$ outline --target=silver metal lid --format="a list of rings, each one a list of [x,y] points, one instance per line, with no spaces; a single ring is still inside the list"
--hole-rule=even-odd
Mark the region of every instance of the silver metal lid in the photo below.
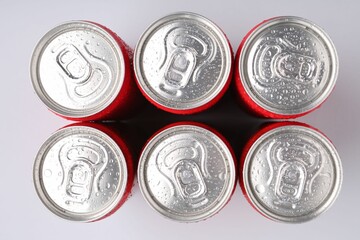
[[[134,58],[134,63],[135,73],[140,86],[147,96],[158,104],[167,108],[178,110],[184,110],[193,109],[208,103],[216,97],[224,87],[229,77],[231,68],[232,58],[232,53],[226,37],[223,33],[214,23],[200,15],[192,13],[183,12],[167,16],[153,23],[142,35],[135,49]]]
[[[258,211],[269,218],[276,221],[295,223],[303,222],[312,219],[327,210],[334,202],[340,190],[342,181],[342,170],[340,158],[336,150],[330,141],[324,136],[318,132],[310,128],[296,125],[290,125],[276,128],[269,131],[257,139],[248,152],[244,163],[243,172],[243,177],[245,189],[250,200]]]
[[[46,34],[39,42],[34,51],[31,62],[31,75],[32,81],[35,91],[48,108],[57,113],[66,117],[87,117],[95,114],[106,108],[117,96],[122,86],[124,77],[124,60],[121,49],[116,41],[108,32],[98,25],[89,22],[81,21],[73,21],[57,26]]]
[[[263,23],[254,30],[246,40],[240,53],[239,72],[242,83],[247,93],[253,101],[264,109],[276,114],[288,115],[292,115],[304,113],[316,108],[326,99],[331,92],[335,84],[338,73],[338,57],[334,46],[328,35],[319,27],[308,20],[297,17],[276,17]]]
[[[184,222],[193,222],[203,220],[217,213],[229,200],[233,191],[236,177],[234,162],[232,155],[225,143],[216,135],[210,131],[200,127],[191,125],[181,125],[169,128],[159,133],[149,141],[144,149],[140,159],[138,171],[138,176],[141,192],[151,207],[163,215],[173,220]]]
[[[97,220],[103,217],[114,209],[122,198],[126,189],[128,175],[126,162],[123,153],[116,143],[106,134],[94,128],[81,126],[75,126],[61,129],[53,134],[43,145],[37,154],[34,166],[34,182],[36,190],[40,198],[47,208],[60,217],[70,220],[87,222]]]

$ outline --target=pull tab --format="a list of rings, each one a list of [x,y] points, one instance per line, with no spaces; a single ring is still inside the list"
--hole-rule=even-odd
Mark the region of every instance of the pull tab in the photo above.
[[[194,207],[204,204],[209,200],[206,198],[207,188],[205,182],[204,177],[209,176],[206,166],[207,155],[205,149],[201,144],[201,143],[194,139],[180,139],[167,145],[160,150],[156,158],[158,169],[165,177],[173,187],[172,195],[174,195],[175,191],[185,200]]]
[[[66,85],[69,98],[75,102],[83,105],[84,103],[89,104],[96,101],[108,87],[110,85],[112,78],[112,71],[108,64],[103,60],[90,52],[86,45],[84,45],[82,50],[71,44],[64,44],[57,49],[52,51],[56,56],[56,61],[62,70],[60,73],[62,75]]]
[[[313,57],[305,55],[300,51],[299,47],[292,44],[288,39],[278,38],[274,40],[266,42],[262,45],[255,55],[255,71],[257,74],[257,79],[262,85],[269,86],[275,84],[280,81],[287,81],[296,84],[309,84],[316,80],[321,67],[321,62],[319,62]]]
[[[274,160],[274,164],[279,168],[277,175],[275,178],[275,193],[282,205],[293,208],[296,207],[296,203],[300,201],[303,194],[307,194],[311,193],[311,188],[313,180],[318,174],[322,164],[321,156],[318,149],[302,140],[303,141],[294,141],[281,143],[279,142],[272,144],[270,150],[270,158]]]
[[[77,143],[67,143],[62,146],[59,152],[59,161],[63,171],[63,178],[60,186],[67,194],[67,202],[83,203],[90,198],[93,190],[96,192],[100,190],[97,185],[99,178],[106,167],[108,162],[108,156],[104,147],[95,142],[88,139],[83,139],[79,138]]]
[[[216,53],[215,49],[216,47],[210,38],[205,38],[204,34],[198,33],[190,34],[188,29],[177,27],[170,30],[165,37],[165,56],[164,62],[160,65],[160,69],[164,68],[164,75],[159,87],[165,94],[171,97],[178,97],[182,95],[182,89],[186,87],[192,79],[194,83],[197,79],[198,72],[202,69],[204,64],[209,64]]]

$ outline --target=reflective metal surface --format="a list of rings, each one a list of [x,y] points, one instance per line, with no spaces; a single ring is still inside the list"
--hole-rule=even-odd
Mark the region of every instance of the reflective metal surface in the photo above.
[[[123,83],[124,73],[124,59],[120,48],[114,38],[106,31],[101,27],[93,23],[82,21],[72,21],[56,27],[47,33],[39,42],[34,51],[31,63],[31,75],[34,88],[41,99],[51,110],[64,116],[73,117],[84,117],[95,114],[106,108],[115,98],[119,92]]]
[[[232,53],[227,40],[225,36],[217,26],[207,19],[199,15],[192,13],[177,13],[165,17],[157,21],[150,26],[141,37],[135,50],[134,59],[135,74],[142,89],[148,97],[158,104],[171,109],[182,110],[193,109],[206,104],[216,97],[223,88],[229,77],[231,66]]]
[[[263,23],[252,32],[244,44],[240,57],[239,65],[240,77],[247,93],[256,103],[266,110],[278,114],[297,114],[306,112],[315,108],[321,104],[329,95],[335,84],[338,72],[338,57],[334,46],[331,40],[323,30],[308,20],[296,17],[278,17],[269,20]]]
[[[236,176],[233,158],[225,143],[216,135],[210,131],[203,128],[191,125],[178,125],[180,126],[171,127],[161,132],[151,139],[144,149],[140,159],[138,171],[138,177],[141,191],[149,204],[157,211],[163,215],[171,219],[184,222],[193,222],[203,220],[217,213],[227,203],[231,196],[234,186]]]
[[[329,208],[336,198],[340,190],[342,179],[342,169],[340,159],[334,147],[328,139],[318,132],[310,128],[295,125],[279,127],[269,131],[257,139],[248,152],[244,163],[243,176],[245,188],[250,200],[259,212],[272,219],[277,221],[290,222],[301,222],[309,220],[317,216]]]
[[[108,136],[102,132],[93,128],[81,126],[63,128],[53,134],[43,145],[40,149],[36,158],[34,169],[34,178],[35,186],[39,196],[45,205],[58,216],[71,220],[78,221],[94,221],[104,216],[112,210],[117,205],[124,194],[128,175],[126,162],[123,153],[114,141]]]

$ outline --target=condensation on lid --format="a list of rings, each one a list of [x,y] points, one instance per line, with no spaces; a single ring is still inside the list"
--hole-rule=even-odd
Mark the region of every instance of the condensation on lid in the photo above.
[[[183,12],[170,15],[162,18],[151,25],[142,35],[136,47],[134,55],[134,63],[135,73],[139,84],[144,93],[156,103],[168,108],[178,110],[184,110],[193,109],[204,105],[212,100],[221,92],[229,78],[232,61],[232,53],[226,37],[220,29],[213,23],[202,16],[192,13]]]
[[[251,147],[246,156],[243,169],[243,176],[245,189],[250,200],[258,211],[269,218],[276,221],[295,223],[311,220],[325,211],[330,207],[335,200],[341,188],[342,176],[342,170],[340,158],[336,150],[330,141],[324,136],[318,132],[310,128],[296,125],[277,127],[271,130],[259,137]]]
[[[54,133],[43,145],[37,154],[34,166],[34,179],[35,187],[40,198],[47,208],[57,215],[68,220],[88,222],[97,220],[103,217],[114,209],[122,198],[126,189],[128,172],[125,158],[121,150],[115,142],[106,134],[94,128],[81,126],[74,126],[61,129]]]
[[[124,78],[124,60],[121,49],[115,39],[103,28],[96,24],[84,21],[72,21],[60,25],[49,31],[39,42],[34,51],[31,62],[31,73],[32,81],[35,91],[48,108],[57,113],[66,117],[87,117],[95,114],[103,110],[112,103],[120,91]]]
[[[277,17],[266,21],[258,26],[246,39],[240,54],[239,69],[240,78],[247,93],[253,101],[264,109],[276,114],[289,115],[294,115],[304,113],[312,110],[319,106],[329,95],[335,85],[338,73],[338,58],[335,47],[328,35],[319,27],[308,20],[297,17]]]
[[[140,188],[146,200],[150,206],[163,215],[173,220],[184,222],[194,222],[203,220],[217,213],[229,200],[233,191],[236,177],[234,162],[231,152],[223,141],[216,135],[210,131],[198,126],[190,125],[179,125],[177,126],[168,128],[151,139],[144,149],[139,161],[138,176]]]

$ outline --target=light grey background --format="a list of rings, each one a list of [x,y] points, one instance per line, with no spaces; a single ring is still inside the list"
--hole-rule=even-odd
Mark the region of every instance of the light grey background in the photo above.
[[[320,1],[308,0],[292,1],[226,0],[212,1],[190,1],[186,0],[170,1],[81,1],[8,1],[0,0],[0,55],[1,85],[0,104],[1,108],[0,141],[1,158],[0,189],[0,239],[76,239],[152,239],[166,238],[177,239],[275,239],[357,239],[360,233],[359,221],[360,173],[359,149],[360,135],[358,120],[360,116],[359,72],[360,62],[359,39],[359,1]],[[324,28],[332,38],[337,48],[340,61],[340,71],[337,86],[327,102],[318,110],[299,120],[322,130],[335,144],[342,159],[344,174],[343,187],[338,199],[330,210],[315,220],[299,225],[279,224],[266,219],[251,208],[242,195],[239,186],[229,204],[217,215],[206,221],[194,224],[181,224],[167,220],[152,210],[144,201],[136,184],[133,190],[133,195],[117,213],[107,219],[91,224],[76,223],[60,219],[51,213],[42,205],[35,192],[32,179],[32,169],[34,158],[40,145],[57,129],[70,123],[50,113],[33,92],[29,75],[29,62],[32,51],[39,38],[55,25],[64,21],[80,19],[95,21],[107,26],[121,36],[133,48],[139,36],[151,22],[167,14],[181,10],[186,10],[200,13],[217,23],[227,35],[235,51],[246,32],[259,22],[270,17],[282,15],[295,15],[310,19]]]

